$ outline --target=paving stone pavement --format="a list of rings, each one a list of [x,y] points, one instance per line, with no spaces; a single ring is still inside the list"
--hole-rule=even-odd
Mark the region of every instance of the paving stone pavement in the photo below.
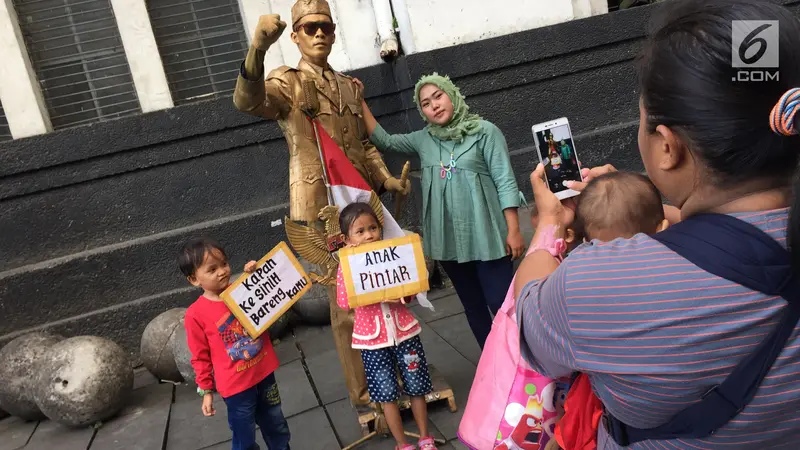
[[[137,370],[135,389],[128,406],[116,417],[96,428],[71,429],[49,421],[24,422],[12,417],[0,421],[0,450],[222,450],[230,448],[230,435],[224,403],[218,398],[215,417],[207,418],[201,414],[200,399],[191,387],[160,383],[145,371]],[[328,327],[300,327],[275,347],[282,364],[276,373],[284,408],[292,434],[291,448],[298,450],[334,450],[343,448],[361,437],[356,412],[349,404],[344,380]],[[436,310],[432,312],[415,304],[411,309],[423,323],[422,340],[429,360],[445,378],[455,393],[458,411],[450,413],[445,402],[429,404],[430,432],[448,442],[438,448],[445,450],[466,449],[457,439],[456,433],[481,351],[469,330],[460,302],[451,289],[429,293]],[[390,450],[395,447],[392,438],[379,437],[357,447],[366,450]],[[409,413],[404,422],[409,431],[417,430]],[[259,445],[265,450],[266,446],[259,436]]]

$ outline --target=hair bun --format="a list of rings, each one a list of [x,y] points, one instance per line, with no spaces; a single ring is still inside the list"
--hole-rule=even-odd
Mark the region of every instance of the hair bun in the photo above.
[[[794,125],[795,116],[800,106],[800,88],[792,88],[783,95],[773,108],[770,115],[770,125],[773,131],[782,135],[787,136],[795,135],[799,134]]]

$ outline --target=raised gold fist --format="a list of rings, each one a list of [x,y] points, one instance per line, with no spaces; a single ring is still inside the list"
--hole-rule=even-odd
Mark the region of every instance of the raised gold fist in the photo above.
[[[267,51],[271,45],[275,43],[279,38],[287,25],[285,22],[280,19],[280,15],[276,14],[260,15],[253,39],[252,45],[259,50]]]

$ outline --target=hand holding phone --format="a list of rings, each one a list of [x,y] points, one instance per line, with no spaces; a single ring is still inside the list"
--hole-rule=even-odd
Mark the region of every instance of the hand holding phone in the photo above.
[[[554,220],[559,225],[565,228],[569,227],[574,221],[577,204],[573,198],[569,198],[565,200],[559,199],[556,194],[552,192],[547,184],[545,174],[545,168],[543,164],[538,164],[536,168],[530,175],[530,179],[533,190],[535,206],[536,206],[536,222],[544,221],[552,225]],[[534,226],[538,228],[539,222]]]
[[[549,188],[559,200],[562,200],[579,195],[579,192],[568,188],[565,182],[572,181],[583,182],[576,150],[568,119],[564,117],[550,121],[537,124],[532,127],[535,142],[540,162],[544,165],[546,182]]]

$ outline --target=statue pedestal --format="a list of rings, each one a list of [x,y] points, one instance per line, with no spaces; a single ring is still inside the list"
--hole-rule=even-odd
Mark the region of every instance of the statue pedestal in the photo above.
[[[379,405],[373,404],[356,407],[358,413],[362,436],[366,437],[371,433],[370,428],[371,423],[374,432],[381,435],[388,435],[390,432],[386,423]],[[455,413],[457,409],[454,393],[447,382],[434,366],[429,364],[428,368],[433,386],[433,391],[426,396],[426,403],[433,403],[442,401],[446,401],[450,412]],[[398,403],[402,411],[410,408],[411,404],[410,398],[406,395],[402,395]]]

